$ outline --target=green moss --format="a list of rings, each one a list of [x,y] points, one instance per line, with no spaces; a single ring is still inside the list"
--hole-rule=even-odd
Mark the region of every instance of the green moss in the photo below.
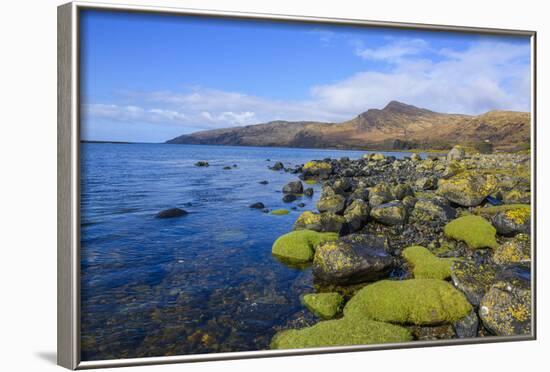
[[[440,258],[431,253],[429,250],[421,246],[412,246],[405,249],[402,253],[402,255],[413,268],[413,274],[415,279],[446,279],[450,277],[451,273],[451,265],[455,258]]]
[[[334,317],[340,310],[344,301],[344,299],[339,293],[334,292],[330,293],[307,294],[302,297],[302,301],[305,306],[312,312],[318,316],[324,319],[330,319]]]
[[[365,317],[380,321],[405,324],[432,325],[453,322],[464,317],[471,311],[472,307],[465,297],[463,293],[454,288],[449,282],[435,279],[413,279],[400,281],[384,280],[367,286],[360,290],[346,305],[344,309],[344,317]]]
[[[310,180],[306,180],[304,181],[306,184],[313,185],[317,183],[317,180],[311,179]]]
[[[284,349],[338,346],[391,343],[404,342],[412,340],[412,336],[409,330],[399,326],[362,318],[345,317],[341,319],[322,321],[313,326],[297,330],[293,329],[279,332],[273,338],[270,345],[271,349]]]
[[[308,262],[313,259],[314,249],[320,244],[329,241],[338,239],[338,234],[334,233],[321,233],[309,230],[296,230],[281,236],[274,243],[272,247],[272,254],[290,262]]]
[[[276,209],[271,212],[271,214],[276,215],[286,215],[290,213],[290,211],[286,209]]]
[[[444,232],[447,237],[463,241],[471,248],[475,249],[480,248],[495,248],[499,246],[496,240],[496,229],[485,219],[483,217],[471,215],[458,218],[448,223],[444,228]]]
[[[317,161],[311,161],[304,164],[303,169],[304,170],[330,170],[332,169],[332,165],[330,163]]]

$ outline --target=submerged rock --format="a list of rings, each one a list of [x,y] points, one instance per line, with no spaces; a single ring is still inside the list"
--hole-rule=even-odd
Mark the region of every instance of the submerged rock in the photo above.
[[[391,280],[384,280],[368,285],[357,292],[346,305],[344,309],[344,317],[351,316],[357,317],[361,316],[376,320],[401,324],[428,325],[435,325],[454,322],[464,317],[471,311],[472,307],[463,294],[446,281],[435,279],[412,279],[399,281]]]
[[[302,194],[303,192],[303,186],[302,182],[298,180],[299,181],[292,181],[288,183],[283,187],[282,192],[286,194]]]
[[[310,197],[312,197],[314,193],[314,189],[310,187],[304,190],[304,195]]]
[[[266,185],[269,183],[267,180],[262,180],[264,181],[260,181],[259,184]]]
[[[265,207],[265,205],[261,202],[258,202],[254,203],[250,205],[249,204],[249,208],[256,209],[264,209]]]
[[[529,205],[517,205],[519,207],[499,212],[493,216],[492,221],[493,226],[494,226],[499,234],[507,236],[512,236],[519,233],[530,233],[531,227],[531,210]]]
[[[200,167],[208,167],[209,165],[210,164],[206,161],[199,161],[195,163],[195,166]]]
[[[275,171],[279,171],[284,169],[284,165],[283,163],[278,161],[272,166],[268,168]]]
[[[307,229],[320,232],[334,232],[339,233],[342,229],[347,220],[343,217],[329,212],[319,214],[308,211],[301,214],[295,222],[294,227],[295,230]]]
[[[188,214],[188,212],[182,209],[178,208],[170,208],[157,213],[154,218],[166,219],[164,218],[173,218],[183,216]]]
[[[471,171],[465,171],[447,179],[439,179],[437,192],[450,201],[459,205],[467,207],[477,206],[482,203],[484,199],[492,193],[497,188],[497,181],[494,176],[481,174]]]
[[[402,202],[398,201],[394,201],[392,202],[378,205],[372,208],[370,213],[374,220],[383,224],[388,225],[401,225],[405,223],[407,216],[407,212],[405,207]]]
[[[316,315],[324,319],[330,319],[334,317],[341,309],[344,301],[344,299],[340,294],[335,292],[325,293],[307,294],[302,297],[302,301],[305,306],[312,312]]]
[[[313,263],[313,273],[315,278],[323,282],[338,284],[346,284],[357,283],[376,280],[387,277],[395,265],[395,259],[386,253],[383,240],[375,237],[359,234],[353,234],[323,244],[318,247],[315,253]]]
[[[272,254],[284,260],[294,263],[299,263],[308,262],[312,260],[315,248],[321,243],[337,239],[339,235],[332,233],[321,233],[309,230],[297,230],[283,235],[275,241],[272,247]]]
[[[483,248],[497,248],[498,244],[496,240],[496,230],[487,220],[480,216],[469,215],[453,220],[444,227],[444,233],[447,237],[465,242],[469,247],[474,249]]]
[[[403,250],[402,255],[413,269],[414,278],[419,279],[448,279],[451,275],[451,266],[455,258],[440,258],[436,256],[427,249],[421,246],[412,246]]]
[[[297,199],[296,195],[292,194],[287,194],[283,196],[282,201],[286,203],[289,203],[295,201]]]

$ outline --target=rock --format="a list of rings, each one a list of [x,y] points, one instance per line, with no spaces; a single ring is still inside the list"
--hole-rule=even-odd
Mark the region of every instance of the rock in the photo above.
[[[464,148],[460,145],[456,145],[448,152],[447,156],[447,160],[450,161],[456,160],[459,161],[465,158],[466,153]]]
[[[410,216],[410,221],[419,222],[426,222],[445,223],[455,218],[456,216],[456,211],[448,205],[436,199],[420,199],[415,203]]]
[[[155,218],[165,219],[168,218],[173,218],[183,216],[188,214],[188,212],[182,209],[178,208],[171,208],[158,212],[155,216]]]
[[[497,248],[498,244],[496,240],[496,230],[487,220],[480,216],[469,215],[450,221],[444,228],[444,234],[448,237],[457,240],[464,241],[469,247],[474,249],[483,248]]]
[[[310,187],[309,187],[304,190],[304,195],[308,197],[312,197],[314,194],[314,189]]]
[[[416,204],[418,200],[418,199],[412,196],[405,196],[402,201],[402,203],[407,211],[413,209]]]
[[[415,340],[422,341],[430,341],[452,339],[456,337],[454,329],[452,325],[446,324],[445,325],[435,326],[414,326],[410,327],[412,333]]]
[[[531,291],[528,285],[511,284],[506,282],[498,282],[487,292],[481,301],[479,311],[479,315],[485,327],[492,333],[498,336],[531,335]]]
[[[385,160],[386,158],[386,156],[384,154],[380,153],[375,153],[370,156],[370,160],[374,161],[378,161]]]
[[[411,158],[412,161],[421,161],[422,159],[420,155],[416,153],[413,153],[410,158]]]
[[[341,309],[344,302],[344,299],[339,293],[333,292],[331,293],[327,293],[307,294],[302,297],[302,301],[305,306],[312,312],[316,315],[324,319],[330,319],[334,317]]]
[[[326,196],[321,198],[317,203],[317,209],[321,212],[330,212],[340,214],[344,211],[346,204],[346,199],[342,196],[337,194],[333,196]]]
[[[269,183],[267,180],[262,180],[264,181],[260,181],[259,184],[266,185]]]
[[[423,177],[418,179],[415,183],[415,189],[420,191],[427,190],[433,190],[437,188],[437,184],[438,182],[436,178],[434,177]]]
[[[368,285],[357,292],[346,305],[344,309],[344,317],[353,316],[361,316],[380,321],[403,324],[426,325],[437,325],[445,323],[453,323],[467,315],[473,309],[463,294],[446,281],[435,279],[411,279],[409,280],[384,280]]]
[[[335,241],[331,241],[321,245],[317,249],[314,256],[313,267],[313,274],[315,278],[323,282],[338,284],[346,284],[357,283],[376,280],[382,278],[387,277],[395,265],[395,260],[385,250],[384,243],[382,239],[367,235],[353,234],[341,238]]]
[[[410,246],[403,250],[402,255],[412,268],[413,274],[415,279],[439,279],[444,280],[450,278],[451,274],[451,266],[455,258],[440,258],[436,256],[427,249],[421,246]]]
[[[206,161],[199,161],[195,163],[195,166],[200,167],[208,167],[209,165],[210,164]]]
[[[284,169],[284,165],[283,163],[278,161],[279,162],[276,162],[273,166],[269,167],[270,169],[275,171],[279,171]]]
[[[265,208],[261,210],[263,211],[261,212],[265,213],[269,213],[271,211],[267,208]]]
[[[230,170],[233,168],[230,166],[225,166],[224,165],[223,170]]]
[[[399,201],[394,201],[392,202],[383,204],[373,207],[370,214],[376,221],[386,225],[400,225],[404,224],[407,217],[407,213],[405,208],[403,204]]]
[[[250,205],[249,204],[249,208],[258,209],[264,209],[265,207],[265,205],[264,204],[260,202],[255,202],[257,203],[254,203]]]
[[[290,213],[290,211],[286,209],[276,209],[271,212],[271,214],[276,215],[285,215]]]
[[[329,177],[332,172],[332,166],[330,162],[314,161],[309,161],[302,167],[302,171],[305,179],[311,178],[315,178],[326,179]]]
[[[334,233],[321,233],[309,230],[298,230],[283,235],[275,241],[272,247],[272,254],[286,261],[293,263],[299,263],[308,262],[312,260],[314,253],[315,247],[324,242],[337,239],[338,235]]]
[[[506,204],[530,204],[531,198],[531,193],[527,191],[513,190],[503,194],[503,202]]]
[[[403,327],[386,323],[374,321],[363,318],[344,317],[340,319],[322,321],[310,327],[280,331],[273,338],[270,344],[270,349],[286,349],[337,346],[393,343],[411,341],[412,337],[409,330]]]
[[[506,242],[495,249],[493,255],[493,261],[498,264],[526,263],[530,263],[531,259],[530,257],[531,251],[531,240],[529,235],[525,234],[518,234],[511,240]]]
[[[491,175],[485,175],[470,171],[466,171],[447,179],[439,179],[437,192],[450,201],[459,205],[467,207],[477,206],[482,203],[484,199],[492,193],[497,188],[497,181],[495,177]]]
[[[339,233],[342,229],[347,220],[343,217],[329,212],[318,214],[308,211],[301,214],[296,221],[294,225],[295,230],[307,229],[320,232],[332,232]]]
[[[469,314],[455,322],[453,326],[455,333],[458,338],[473,338],[477,336],[479,327],[479,319],[475,311],[471,311]]]
[[[351,194],[349,197],[349,200],[353,200],[357,199],[361,200],[366,201],[368,202],[369,198],[369,191],[366,187],[362,186],[358,186]]]
[[[297,206],[301,208],[305,207],[307,205],[304,203],[298,203],[298,205]]]
[[[371,188],[370,187],[368,197],[370,206],[373,207],[377,206],[381,204],[386,203],[394,199],[390,188],[386,183],[381,183]]]
[[[286,203],[289,203],[294,201],[298,198],[293,194],[287,194],[283,196],[282,201]]]
[[[335,193],[342,195],[344,195],[352,189],[352,184],[349,178],[341,178],[336,180],[333,184],[333,189]]]
[[[506,236],[512,236],[521,233],[525,233],[529,234],[531,230],[531,211],[530,206],[517,205],[519,206],[513,209],[509,209],[505,211],[501,211],[494,215],[491,221],[499,234]]]
[[[495,281],[497,274],[497,267],[490,264],[478,264],[472,261],[457,260],[451,264],[451,276],[453,284],[465,294],[469,302],[475,306],[479,306],[481,299]]]
[[[299,181],[293,181],[288,183],[283,187],[282,192],[288,194],[302,194],[303,192],[303,186],[302,182],[298,180]]]
[[[464,171],[465,167],[459,162],[455,160],[451,160],[448,164],[441,176],[442,178],[447,179],[456,175]]]
[[[364,226],[368,219],[370,211],[368,204],[362,200],[356,199],[347,207],[344,213],[344,217],[346,221],[347,231],[350,232],[355,232],[359,230]]]
[[[392,193],[393,199],[397,200],[401,200],[407,196],[414,196],[414,194],[412,188],[407,184],[399,184],[394,187],[393,186]]]

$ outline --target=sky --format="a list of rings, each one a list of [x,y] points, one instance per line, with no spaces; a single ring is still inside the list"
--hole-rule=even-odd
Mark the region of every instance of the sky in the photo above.
[[[443,113],[480,114],[495,109],[530,111],[530,41],[528,37],[482,35],[478,34],[268,21],[85,10],[81,16],[81,133],[83,140],[147,142],[163,142],[179,135],[197,131],[261,123],[276,120],[299,120],[337,122],[348,120],[371,108],[382,108],[392,99]]]

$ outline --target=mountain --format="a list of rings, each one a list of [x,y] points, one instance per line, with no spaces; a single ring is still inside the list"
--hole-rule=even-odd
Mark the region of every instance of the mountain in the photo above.
[[[171,139],[166,143],[177,144],[201,144],[224,145],[335,148],[358,148],[388,150],[397,149],[425,148],[440,149],[448,148],[458,143],[467,144],[490,143],[496,149],[508,150],[520,148],[530,141],[530,114],[525,112],[503,111],[492,111],[476,116],[457,114],[446,114],[436,112],[391,100],[383,109],[371,109],[350,120],[340,123],[274,121],[261,124],[196,132]]]

